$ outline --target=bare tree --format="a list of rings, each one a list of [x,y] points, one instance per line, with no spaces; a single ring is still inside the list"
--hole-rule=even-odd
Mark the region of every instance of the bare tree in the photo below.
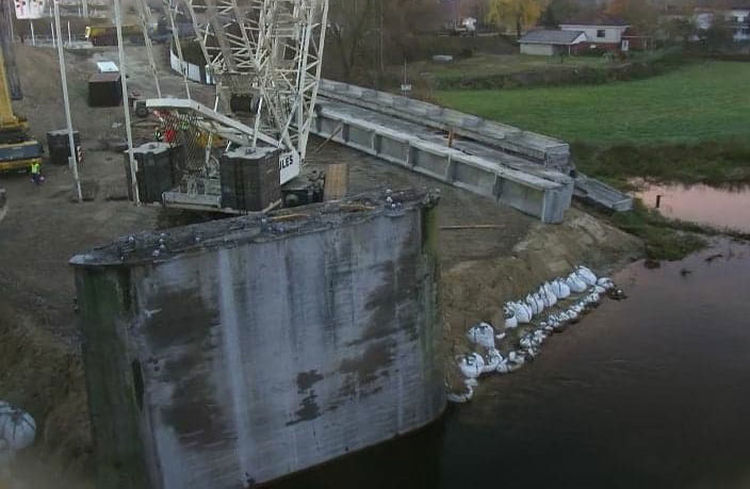
[[[362,53],[366,38],[371,35],[373,28],[372,24],[377,0],[331,0],[330,10],[329,27],[328,31],[336,45],[336,49],[339,54],[341,66],[348,78],[358,62],[358,58]]]
[[[440,19],[439,4],[433,0],[331,0],[329,33],[345,77],[350,77],[355,69],[372,62],[382,71],[386,64],[406,57],[413,44],[414,36],[420,33],[434,30]]]

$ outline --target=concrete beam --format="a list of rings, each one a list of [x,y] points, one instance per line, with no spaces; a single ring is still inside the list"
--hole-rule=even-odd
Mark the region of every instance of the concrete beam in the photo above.
[[[539,218],[546,223],[558,223],[563,220],[565,211],[570,207],[573,191],[573,179],[561,173],[467,141],[450,148],[443,138],[416,124],[396,120],[364,109],[321,101],[312,131],[316,134],[419,173],[511,206],[523,212]]]
[[[466,137],[504,151],[532,160],[545,166],[567,172],[571,167],[569,144],[560,140],[489,120],[419,100],[335,81],[322,79],[319,94],[325,100],[337,101],[395,117],[411,122],[446,131],[453,131],[457,135]]]

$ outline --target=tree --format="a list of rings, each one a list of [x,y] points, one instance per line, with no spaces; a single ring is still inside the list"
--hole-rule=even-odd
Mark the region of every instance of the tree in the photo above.
[[[389,50],[395,50],[396,56],[408,57],[414,43],[414,36],[422,33],[433,32],[441,25],[442,15],[438,4],[433,0],[380,0],[383,5],[384,30]]]
[[[699,37],[706,48],[712,51],[717,51],[732,44],[733,34],[731,23],[722,16],[716,15],[710,27],[707,29],[699,31]]]
[[[640,34],[653,34],[657,28],[658,11],[649,0],[613,0],[606,12],[607,15],[625,20]]]
[[[413,36],[420,32],[434,30],[434,24],[439,24],[440,12],[438,4],[433,0],[331,0],[329,14],[329,35],[332,41],[329,55],[337,56],[345,78],[349,79],[356,68],[376,64],[380,70],[390,61],[402,61],[413,44]]]
[[[681,42],[685,43],[689,41],[696,35],[697,29],[696,23],[692,20],[687,18],[674,18],[666,21],[662,24],[661,29],[667,41],[674,43]]]
[[[582,10],[581,4],[573,0],[551,0],[548,5],[544,8],[540,18],[540,24],[551,29],[555,29],[562,23],[581,14]]]
[[[332,0],[330,4],[328,33],[333,40],[345,77],[348,78],[361,56],[366,39],[371,36],[373,29],[373,19],[375,15],[376,0]]]
[[[493,23],[498,26],[502,25],[515,24],[517,38],[520,38],[524,28],[536,23],[540,16],[541,12],[541,6],[538,0],[490,0],[488,18],[488,22]]]

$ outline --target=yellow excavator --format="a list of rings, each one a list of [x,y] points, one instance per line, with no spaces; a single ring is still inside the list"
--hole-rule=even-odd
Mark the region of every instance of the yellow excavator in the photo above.
[[[14,63],[6,64],[3,52],[12,53],[12,47],[7,36],[0,32],[0,172],[14,170],[29,169],[33,163],[41,163],[42,145],[28,135],[28,124],[26,120],[16,115],[13,111],[11,93],[11,80],[16,78],[13,73],[8,73],[6,69],[15,70]],[[4,27],[0,17],[0,30]],[[20,87],[16,87],[16,91],[20,93]]]

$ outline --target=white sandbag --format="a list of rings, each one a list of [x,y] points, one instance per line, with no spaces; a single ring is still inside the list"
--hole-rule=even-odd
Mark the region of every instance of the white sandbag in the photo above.
[[[486,348],[495,348],[495,332],[493,327],[490,323],[482,322],[472,327],[467,331],[467,337],[471,343],[480,345]]]
[[[557,297],[553,291],[550,283],[546,282],[548,283],[543,284],[540,290],[540,294],[542,294],[545,301],[545,306],[549,308],[555,306],[557,302]]]
[[[36,424],[31,415],[20,409],[14,407],[8,403],[0,401],[0,439],[4,440],[7,446],[7,450],[13,452],[21,450],[32,445],[35,439],[36,429]]]
[[[576,270],[577,274],[588,286],[592,286],[596,285],[597,281],[597,277],[591,270],[584,266],[579,266]]]
[[[469,379],[475,379],[481,375],[485,364],[483,357],[477,353],[470,353],[465,355],[461,355],[456,358],[458,366],[463,376]]]
[[[504,360],[501,354],[498,350],[494,348],[490,348],[487,353],[484,367],[482,369],[482,373],[487,373],[495,371],[500,363]]]
[[[566,282],[562,279],[558,278],[551,284],[553,291],[559,301],[560,300],[565,299],[569,297],[571,293],[570,289]]]
[[[571,273],[566,279],[566,283],[570,289],[574,293],[581,293],[585,291],[587,287],[586,283],[581,280],[575,273]]]
[[[526,324],[530,322],[533,316],[533,311],[532,313],[531,307],[523,302],[513,302],[508,305],[515,313],[517,324]]]
[[[532,313],[532,317],[537,315],[541,312],[539,306],[539,304],[534,297],[530,294],[529,294],[525,297],[524,301],[526,305],[530,308]]]
[[[467,390],[462,393],[448,393],[446,397],[449,402],[458,403],[465,403],[471,400],[473,396],[474,390],[473,385],[467,382],[465,385]]]
[[[610,278],[606,277],[602,277],[597,280],[597,285],[605,289],[605,291],[611,290],[611,289],[615,288],[615,284],[614,283]]]

